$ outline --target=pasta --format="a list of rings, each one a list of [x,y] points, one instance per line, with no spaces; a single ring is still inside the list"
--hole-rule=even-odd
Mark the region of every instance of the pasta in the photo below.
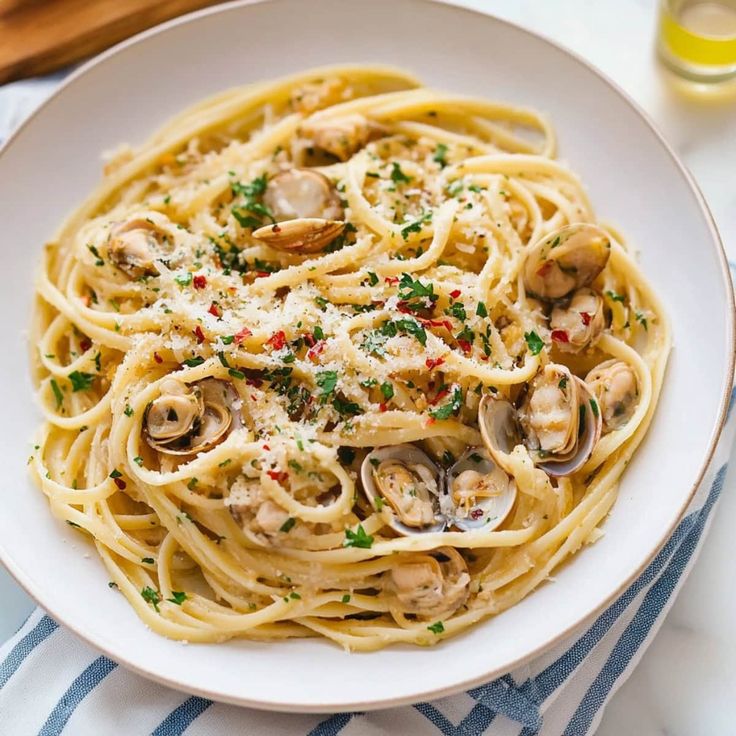
[[[544,117],[532,110],[434,91],[399,69],[342,65],[226,91],[179,114],[137,149],[121,148],[108,160],[103,180],[46,247],[37,285],[32,365],[44,419],[30,467],[54,514],[92,540],[116,587],[150,628],[168,637],[195,642],[323,636],[350,650],[373,650],[397,643],[433,644],[514,605],[546,580],[561,562],[602,535],[600,526],[615,500],[620,476],[644,436],[656,406],[670,345],[667,319],[619,232],[598,222],[578,177],[557,160],[554,132]]]

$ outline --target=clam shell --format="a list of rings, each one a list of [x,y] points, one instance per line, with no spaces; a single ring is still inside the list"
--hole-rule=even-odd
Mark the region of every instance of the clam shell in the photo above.
[[[344,221],[330,220],[318,218],[299,218],[261,227],[252,233],[252,237],[257,239],[277,250],[294,253],[315,253],[320,252],[338,236],[342,233],[346,225]]]
[[[361,466],[361,479],[364,492],[374,510],[381,513],[387,524],[401,535],[406,536],[425,533],[440,532],[445,529],[447,522],[440,508],[440,500],[443,490],[443,473],[423,451],[409,443],[400,445],[390,446],[375,449],[366,456]],[[437,495],[435,501],[435,509],[434,522],[426,527],[413,527],[402,522],[389,502],[380,503],[377,498],[382,496],[374,481],[374,464],[390,459],[396,459],[410,465],[422,465],[428,468],[437,481]]]

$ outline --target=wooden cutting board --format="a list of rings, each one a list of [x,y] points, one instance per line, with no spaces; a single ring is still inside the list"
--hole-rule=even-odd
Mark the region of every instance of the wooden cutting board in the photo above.
[[[179,15],[205,6],[215,4],[215,0],[0,0],[0,84],[22,78],[45,74],[95,54],[140,31]]]

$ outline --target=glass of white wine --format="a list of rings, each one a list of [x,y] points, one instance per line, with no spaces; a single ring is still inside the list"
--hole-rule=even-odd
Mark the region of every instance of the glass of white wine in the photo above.
[[[669,68],[685,78],[699,82],[718,82],[736,78],[736,0],[661,0],[658,33],[658,50],[660,57]]]

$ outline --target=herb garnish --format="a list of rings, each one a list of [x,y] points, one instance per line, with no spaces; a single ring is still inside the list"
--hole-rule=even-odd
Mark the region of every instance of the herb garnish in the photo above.
[[[544,347],[544,343],[535,331],[531,331],[525,333],[524,337],[530,351],[534,355],[538,355]]]
[[[343,542],[343,547],[367,548],[365,549],[371,548],[374,540],[373,536],[367,534],[361,524],[359,524],[355,532],[350,529],[345,529],[345,539]]]

